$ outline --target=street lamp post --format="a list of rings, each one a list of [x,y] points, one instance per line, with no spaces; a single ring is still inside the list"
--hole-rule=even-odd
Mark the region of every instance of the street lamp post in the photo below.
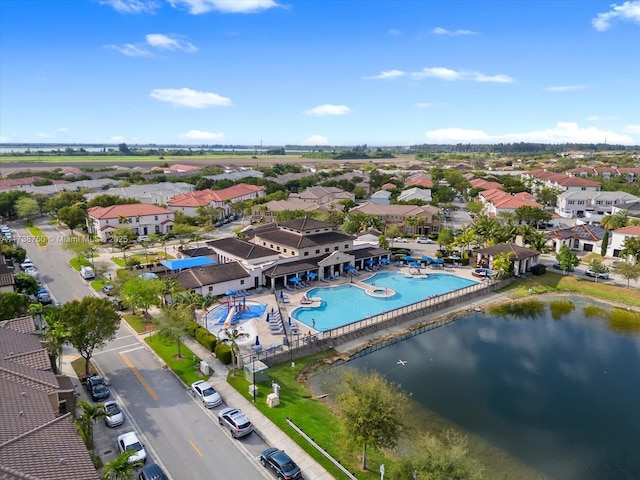
[[[252,358],[252,387],[253,399],[253,403],[257,402],[256,401],[256,394],[255,375],[255,355],[253,355]]]

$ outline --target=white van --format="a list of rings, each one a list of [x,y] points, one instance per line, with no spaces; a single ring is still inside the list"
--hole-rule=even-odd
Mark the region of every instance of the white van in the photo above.
[[[95,278],[95,273],[91,266],[82,266],[80,270],[80,275],[85,279],[90,279]]]

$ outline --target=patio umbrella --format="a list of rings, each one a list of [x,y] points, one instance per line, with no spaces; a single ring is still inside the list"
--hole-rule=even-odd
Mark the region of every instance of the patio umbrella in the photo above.
[[[438,264],[443,264],[444,262],[445,261],[439,258],[435,258],[434,260],[433,258],[433,263]]]
[[[385,257],[380,260],[382,264],[383,263],[389,263],[389,259],[386,257]]]
[[[290,327],[292,324],[290,315],[288,318],[288,323]]]
[[[405,256],[401,258],[403,259],[401,260],[409,261],[413,260],[413,257],[409,256]]]
[[[225,295],[230,296],[235,296],[237,295],[237,291],[234,290],[230,290],[226,292]]]
[[[350,265],[346,265],[344,268],[344,270],[351,271],[349,270],[354,270],[355,268],[354,266]]]
[[[284,294],[282,290],[280,292],[280,296],[281,300],[284,300]]]
[[[369,264],[369,265],[374,263],[374,260],[370,259],[369,259],[365,261],[365,264]]]
[[[260,336],[256,335],[255,344],[257,346],[261,345],[260,344],[259,337]]]
[[[293,276],[295,277],[292,277],[288,280],[291,282],[297,283],[297,282],[301,281],[301,278],[297,276]]]
[[[413,267],[419,267],[421,266],[420,262],[414,261],[413,263],[412,261],[409,265]]]
[[[317,278],[318,276],[319,275],[314,272],[311,272],[307,274],[307,277],[312,278]]]
[[[268,323],[270,319],[270,313],[267,313],[266,318],[266,322]]]
[[[434,261],[433,260],[432,258],[427,256],[423,256],[422,259],[422,261],[429,263]]]

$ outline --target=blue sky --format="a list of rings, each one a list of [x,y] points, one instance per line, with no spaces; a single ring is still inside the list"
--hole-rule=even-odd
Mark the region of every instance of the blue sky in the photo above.
[[[4,0],[0,1],[0,142],[113,143],[284,145],[409,145],[426,143],[597,142],[640,145],[640,0],[613,1],[351,0]]]

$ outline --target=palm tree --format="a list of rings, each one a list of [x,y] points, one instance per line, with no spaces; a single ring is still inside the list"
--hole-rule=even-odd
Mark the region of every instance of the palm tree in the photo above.
[[[471,227],[466,227],[460,234],[455,237],[454,241],[454,245],[462,249],[462,257],[466,259],[469,255],[469,248],[472,246],[477,244],[477,237],[475,233]]]
[[[58,307],[48,307],[44,312],[45,325],[43,325],[45,343],[47,351],[50,357],[52,365],[55,371],[59,373],[61,366],[60,361],[64,345],[67,341],[69,334],[68,330],[60,320],[60,311]]]
[[[245,332],[242,332],[235,328],[224,328],[219,330],[218,335],[218,342],[221,342],[229,344],[232,356],[232,363],[236,364],[237,369],[241,369],[239,353],[239,348],[237,344],[237,340],[241,338],[245,338],[249,336],[249,334]],[[223,333],[223,335],[219,334]]]
[[[615,230],[627,226],[629,219],[627,210],[622,210],[616,213],[608,215],[602,218],[600,223],[602,227],[611,230]]]
[[[134,451],[126,451],[121,453],[113,460],[104,465],[101,480],[133,480],[134,473],[134,469],[142,465],[142,461],[130,462],[129,458],[137,453]]]
[[[498,221],[493,218],[489,217],[485,215],[480,215],[482,216],[477,217],[475,221],[472,225],[473,230],[479,238],[483,246],[486,246],[489,242],[495,235],[500,225],[499,225]]]
[[[39,303],[34,303],[30,304],[28,308],[27,313],[33,317],[38,319],[39,329],[42,330],[42,317],[44,313],[44,308],[43,304]]]
[[[164,287],[163,292],[163,297],[165,305],[169,303],[173,303],[174,296],[180,285],[177,279],[173,277],[168,277],[163,280]]]
[[[82,413],[75,418],[76,427],[85,442],[86,445],[89,450],[93,450],[93,428],[96,421],[101,418],[104,418],[107,414],[104,408],[103,404],[93,404],[82,400],[77,403],[83,409]]]

